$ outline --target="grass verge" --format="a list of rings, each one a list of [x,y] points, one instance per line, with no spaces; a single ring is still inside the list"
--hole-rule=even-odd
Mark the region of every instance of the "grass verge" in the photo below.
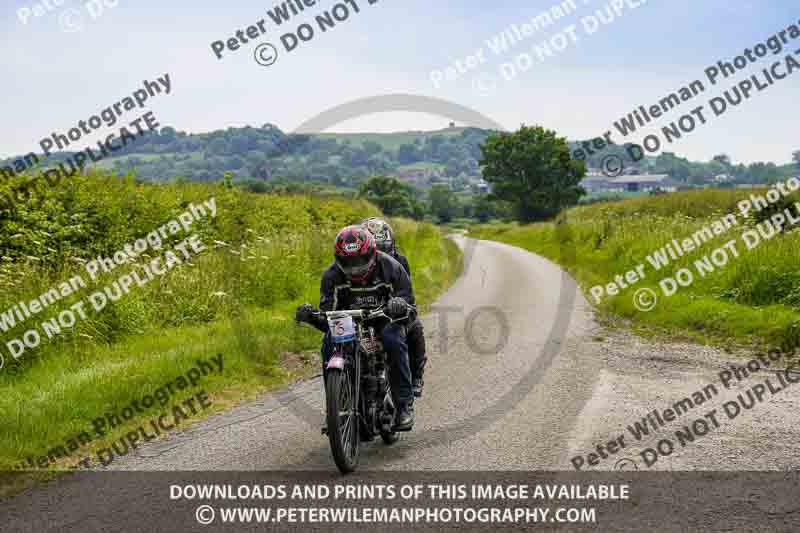
[[[658,270],[646,258],[674,240],[681,242],[729,214],[738,212],[737,205],[752,195],[763,196],[766,190],[685,192],[575,208],[563,213],[561,221],[570,231],[557,231],[557,223],[545,223],[526,226],[511,224],[491,224],[472,228],[471,236],[515,245],[560,263],[578,280],[588,299],[612,323],[621,318],[633,325],[638,333],[687,338],[724,347],[742,346],[791,350],[800,345],[800,269],[797,262],[800,232],[786,230],[748,250],[742,239],[742,233],[756,231],[759,215],[738,218],[735,226]],[[591,294],[591,287],[605,286],[640,265],[644,265],[645,279],[621,289],[617,295],[604,294],[599,303]],[[728,262],[701,276],[696,262],[735,239],[739,257],[730,252]],[[668,297],[659,285],[664,278],[674,278],[681,268],[693,273],[694,281]],[[635,305],[634,297],[641,288],[653,289],[658,299],[656,307],[647,313]],[[562,258],[561,249],[575,250]]]
[[[158,284],[132,293],[17,361],[0,371],[0,425],[7,429],[0,434],[0,467],[8,490],[70,470],[88,457],[91,467],[101,463],[98,452],[125,455],[120,439],[204,390],[209,395],[211,406],[179,424],[177,430],[304,375],[307,367],[316,368],[316,358],[306,364],[286,354],[319,349],[320,335],[314,329],[294,324],[294,308],[304,301],[318,302],[320,274],[331,261],[330,244],[337,228],[378,213],[369,204],[335,199],[318,199],[302,196],[254,195],[207,186],[138,187],[137,194],[128,196],[106,193],[107,202],[97,202],[90,192],[75,209],[87,213],[86,204],[93,202],[113,243],[96,243],[88,253],[76,243],[67,251],[72,258],[107,252],[142,234],[130,229],[131,209],[118,205],[150,194],[147,224],[140,224],[144,233],[183,210],[190,199],[196,202],[213,195],[218,198],[219,214],[214,222],[200,229],[205,242],[221,243],[162,278]],[[398,240],[411,260],[419,303],[428,304],[457,278],[461,267],[461,251],[435,226],[397,219]],[[60,254],[33,264],[23,252],[4,271],[26,273],[1,299],[5,309],[14,302],[37,296],[45,288],[79,271],[83,267]],[[165,405],[143,406],[125,421],[125,408],[162,390],[189,370],[221,353],[224,371],[202,376],[196,386],[174,387]],[[104,435],[94,430],[94,419],[119,417],[120,423],[113,428],[107,422]],[[28,246],[29,237],[11,227],[9,241]],[[17,337],[35,321],[7,331],[2,341]],[[74,235],[83,235],[88,230],[71,228]],[[109,223],[109,212],[120,218]],[[46,243],[44,248],[62,252]]]

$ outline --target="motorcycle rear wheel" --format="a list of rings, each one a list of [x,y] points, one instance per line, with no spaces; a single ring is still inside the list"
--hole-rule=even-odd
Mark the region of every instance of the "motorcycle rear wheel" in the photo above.
[[[394,431],[384,432],[386,431],[381,431],[381,437],[385,445],[393,445],[399,440],[399,436],[398,432]]]

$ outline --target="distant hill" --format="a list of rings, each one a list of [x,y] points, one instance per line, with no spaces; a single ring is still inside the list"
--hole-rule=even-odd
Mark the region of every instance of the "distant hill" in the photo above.
[[[163,181],[179,178],[203,181],[217,180],[226,172],[232,173],[236,179],[260,182],[313,182],[338,187],[356,187],[366,178],[380,174],[400,177],[423,187],[440,181],[456,179],[466,183],[479,180],[480,147],[490,132],[473,128],[451,128],[439,131],[388,133],[326,133],[311,135],[286,134],[274,125],[266,124],[260,128],[230,128],[202,134],[188,134],[169,128],[144,138],[132,148],[117,156],[98,163],[97,167],[120,174],[134,171],[138,178],[148,181]]]
[[[377,175],[396,176],[423,188],[446,181],[456,190],[469,190],[480,178],[481,146],[491,131],[474,128],[452,127],[435,131],[413,131],[390,133],[345,133],[287,134],[275,125],[266,124],[261,127],[232,128],[197,134],[189,134],[170,127],[137,140],[111,158],[98,163],[97,167],[120,175],[132,172],[141,180],[157,182],[168,181],[178,178],[196,181],[217,181],[226,173],[231,173],[236,181],[248,181],[254,190],[265,191],[285,186],[300,187],[308,185],[350,189],[357,188],[366,178]],[[717,161],[706,163],[692,162],[669,153],[634,161],[627,157],[623,146],[613,146],[590,157],[587,162],[590,168],[602,169],[603,157],[617,153],[624,159],[627,172],[666,173],[686,184],[703,185],[712,177],[726,174],[731,176],[730,183],[762,183],[784,178],[794,171],[790,165],[781,167],[771,163],[757,163],[747,166],[721,163]],[[55,160],[65,158],[68,153],[54,155]]]

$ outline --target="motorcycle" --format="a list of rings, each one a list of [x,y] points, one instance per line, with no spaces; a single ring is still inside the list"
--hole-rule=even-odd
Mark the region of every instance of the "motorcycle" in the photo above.
[[[324,315],[327,320],[334,347],[333,353],[325,366],[325,381],[327,432],[334,461],[341,472],[345,474],[353,472],[358,465],[361,442],[369,442],[379,435],[385,444],[392,445],[400,438],[394,426],[396,410],[390,387],[388,357],[374,328],[368,324],[376,320],[401,321],[409,317],[411,307],[405,317],[393,318],[384,313],[384,307],[373,310],[346,310],[327,312],[316,311],[317,316]]]

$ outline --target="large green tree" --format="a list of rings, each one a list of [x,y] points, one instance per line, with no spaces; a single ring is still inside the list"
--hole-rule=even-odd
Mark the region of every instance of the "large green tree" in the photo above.
[[[576,204],[585,193],[579,184],[586,172],[585,162],[571,159],[569,146],[566,138],[560,137],[555,132],[538,126],[528,127],[523,125],[519,131],[512,133],[500,133],[491,135],[482,146],[483,157],[481,161],[484,179],[493,185],[493,195],[513,205],[516,218],[524,223],[550,219],[562,209]]]
[[[360,186],[359,196],[369,201],[378,207],[388,216],[402,216],[414,218],[421,218],[424,214],[413,187],[394,178],[381,176],[371,178]]]

